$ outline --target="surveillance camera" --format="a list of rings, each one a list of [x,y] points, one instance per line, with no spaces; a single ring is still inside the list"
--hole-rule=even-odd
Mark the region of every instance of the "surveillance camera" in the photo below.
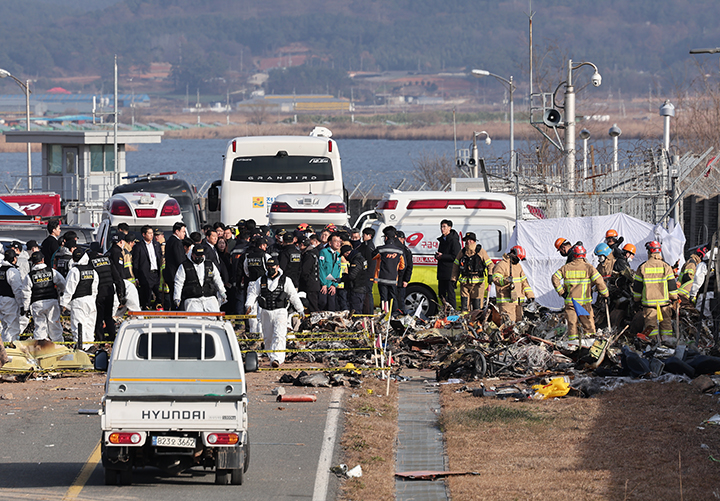
[[[594,73],[591,80],[593,85],[596,87],[600,86],[601,84],[602,78],[600,74],[596,72],[597,73]]]

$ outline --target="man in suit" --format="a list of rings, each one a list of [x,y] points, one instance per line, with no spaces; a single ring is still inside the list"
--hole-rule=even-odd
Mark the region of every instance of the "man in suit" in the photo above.
[[[133,268],[139,290],[140,306],[145,309],[150,308],[153,294],[155,295],[156,300],[160,300],[159,282],[160,284],[160,271],[162,263],[162,252],[160,244],[155,241],[152,226],[146,225],[141,228],[142,239],[134,247],[132,253]]]
[[[182,222],[176,222],[173,227],[173,233],[167,240],[165,248],[165,282],[169,287],[169,297],[174,298],[174,283],[176,274],[178,269],[186,258],[182,242],[186,234],[186,225]]]
[[[205,233],[205,238],[202,243],[202,245],[205,249],[205,254],[206,258],[213,262],[219,271],[224,284],[229,284],[229,276],[227,268],[220,260],[215,246],[218,240],[218,235],[215,229],[209,228]]]

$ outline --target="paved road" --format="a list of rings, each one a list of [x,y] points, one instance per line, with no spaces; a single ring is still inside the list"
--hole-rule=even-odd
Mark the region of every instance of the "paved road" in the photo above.
[[[252,393],[253,375],[249,375],[251,463],[242,486],[214,486],[214,472],[194,469],[177,476],[170,477],[155,469],[134,470],[132,486],[105,486],[102,465],[94,465],[92,456],[100,437],[99,416],[78,415],[78,409],[99,408],[100,376],[78,380],[61,379],[44,382],[48,385],[31,398],[20,395],[11,400],[0,400],[0,499],[15,500],[97,499],[110,500],[147,499],[172,501],[226,499],[233,497],[262,500],[335,499],[338,482],[332,474],[317,482],[318,466],[328,415],[337,416],[343,399],[341,389],[320,388],[317,393],[318,401],[314,403],[279,403],[264,390]],[[335,458],[338,449],[337,445],[324,463],[338,464]],[[12,391],[17,385],[2,384],[0,394]],[[304,388],[289,388],[288,393],[302,393]],[[326,468],[320,467],[320,474],[326,474]],[[71,388],[62,392],[55,387]]]

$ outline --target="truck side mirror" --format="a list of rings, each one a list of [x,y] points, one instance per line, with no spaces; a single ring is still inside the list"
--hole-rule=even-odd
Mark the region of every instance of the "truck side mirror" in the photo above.
[[[245,354],[244,366],[244,370],[246,373],[253,372],[257,371],[259,363],[258,361],[258,357],[257,353],[253,352],[249,352]]]
[[[208,189],[207,196],[208,210],[211,212],[215,212],[218,210],[219,202],[219,190],[217,186],[212,186]]]

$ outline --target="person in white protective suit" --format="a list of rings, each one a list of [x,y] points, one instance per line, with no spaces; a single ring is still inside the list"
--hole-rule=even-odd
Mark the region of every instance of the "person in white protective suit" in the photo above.
[[[271,255],[267,253],[268,243],[264,237],[256,236],[251,241],[251,245],[246,252],[244,258],[243,269],[247,282],[248,286],[262,276],[266,274],[267,270],[267,260],[271,258]],[[257,309],[257,303],[255,303],[247,314],[256,317],[248,319],[248,332],[253,333],[260,332],[259,317]]]
[[[196,244],[191,251],[191,258],[183,261],[176,272],[174,284],[174,295],[173,299],[175,308],[179,311],[184,301],[184,310],[192,312],[219,312],[221,304],[226,302],[226,291],[219,271],[213,262],[205,258],[205,248]],[[221,301],[218,302],[218,295]]]
[[[18,241],[14,241],[11,246],[16,253],[18,257],[17,267],[20,272],[21,281],[24,281],[30,270],[29,258],[31,254],[37,251],[40,251],[40,247],[35,240],[29,240],[26,244],[26,250],[22,250],[22,243]],[[26,315],[20,315],[20,334],[24,333],[29,324],[30,320]]]
[[[272,257],[266,261],[267,269],[266,274],[249,284],[246,302],[246,315],[250,312],[253,306],[258,305],[258,314],[264,340],[265,350],[280,350],[268,354],[272,367],[278,368],[285,360],[286,338],[288,327],[288,304],[292,305],[297,312],[304,313],[303,305],[292,281],[283,274],[276,259]]]
[[[61,307],[70,309],[70,318],[73,341],[78,342],[79,338],[79,327],[81,325],[83,345],[83,350],[92,346],[91,342],[95,336],[94,332],[96,323],[97,311],[96,301],[99,283],[99,277],[89,260],[89,256],[81,249],[73,250],[71,266],[67,276],[65,290],[60,301]]]
[[[65,280],[59,272],[50,268],[45,264],[42,252],[34,252],[30,258],[31,269],[23,282],[24,306],[25,313],[29,312],[32,316],[35,324],[34,339],[38,340],[50,338],[54,342],[63,342],[63,332],[60,317],[59,295],[65,291]]]
[[[22,280],[20,272],[16,267],[17,263],[17,255],[13,250],[9,250],[4,253],[4,260],[0,264],[0,325],[2,329],[2,342],[11,342],[18,339],[20,334],[20,315],[23,304],[23,293]]]

